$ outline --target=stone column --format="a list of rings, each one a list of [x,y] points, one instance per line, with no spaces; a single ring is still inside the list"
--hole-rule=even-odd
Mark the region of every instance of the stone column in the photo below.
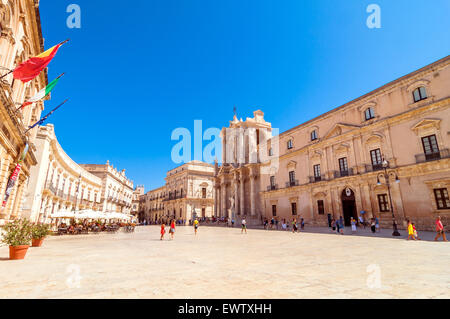
[[[256,213],[256,205],[255,186],[255,179],[256,177],[252,169],[250,173],[250,212],[252,217],[255,217]]]
[[[221,186],[222,195],[221,196],[221,208],[220,217],[225,217],[226,215],[226,185],[224,180],[223,179]]]
[[[240,207],[240,214],[241,216],[245,215],[245,199],[244,188],[244,184],[245,180],[243,171],[241,169],[240,178],[240,202],[239,200]]]
[[[235,195],[234,201],[235,199],[234,203],[235,207],[234,208],[235,215],[238,215],[239,213],[239,201],[238,203],[239,197],[238,185],[239,181],[239,173],[237,172],[235,173],[234,186],[234,197]]]
[[[219,199],[219,195],[220,191],[218,186],[217,185],[215,181],[214,192],[214,211],[213,216],[217,217],[218,207]]]

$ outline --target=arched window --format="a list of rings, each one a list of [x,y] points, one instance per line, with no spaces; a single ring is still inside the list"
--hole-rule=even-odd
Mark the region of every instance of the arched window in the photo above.
[[[413,93],[414,102],[417,102],[423,100],[427,98],[427,95],[426,88],[422,86],[414,90]]]
[[[375,118],[374,111],[375,110],[371,107],[370,107],[365,110],[365,119],[366,121],[371,119]]]
[[[317,140],[318,138],[317,130],[313,130],[311,133],[311,141]]]

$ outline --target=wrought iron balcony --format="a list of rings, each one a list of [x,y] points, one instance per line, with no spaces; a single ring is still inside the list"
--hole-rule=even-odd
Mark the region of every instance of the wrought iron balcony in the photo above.
[[[45,188],[49,190],[55,195],[57,195],[57,188],[54,186],[52,182],[48,182],[45,184]]]
[[[275,185],[271,185],[267,186],[267,191],[271,191],[278,190],[278,184],[273,184]]]
[[[299,181],[297,180],[292,181],[286,182],[286,188],[294,187],[295,186],[299,186]]]
[[[324,181],[325,179],[321,176],[310,176],[309,179],[310,179],[310,183],[314,183]]]
[[[334,178],[338,178],[350,176],[354,175],[354,172],[352,168],[347,169],[349,170],[341,171],[336,171],[332,172],[334,173]]]
[[[372,172],[376,171],[383,170],[383,168],[382,164],[365,164],[365,170],[366,174],[368,172]]]
[[[416,155],[415,154],[416,162],[417,163],[421,163],[438,160],[446,158],[450,158],[450,154],[449,149],[443,149],[438,152],[428,153],[424,153]]]

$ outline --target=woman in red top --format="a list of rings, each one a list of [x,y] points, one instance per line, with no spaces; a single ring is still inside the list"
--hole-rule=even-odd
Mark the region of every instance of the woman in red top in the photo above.
[[[436,230],[437,234],[434,240],[437,241],[439,237],[443,236],[443,241],[447,241],[445,234],[445,232],[443,224],[442,224],[440,216],[438,216],[436,220]]]
[[[165,225],[163,222],[161,225],[161,236],[160,240],[163,240],[165,233]]]
[[[172,219],[170,226],[170,231],[169,231],[171,235],[172,240],[174,238],[175,228],[175,221]]]

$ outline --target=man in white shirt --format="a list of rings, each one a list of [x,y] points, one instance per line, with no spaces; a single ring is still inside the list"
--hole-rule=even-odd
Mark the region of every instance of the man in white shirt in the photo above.
[[[241,232],[242,234],[245,230],[245,233],[247,233],[247,230],[245,216],[242,220],[242,227]]]

